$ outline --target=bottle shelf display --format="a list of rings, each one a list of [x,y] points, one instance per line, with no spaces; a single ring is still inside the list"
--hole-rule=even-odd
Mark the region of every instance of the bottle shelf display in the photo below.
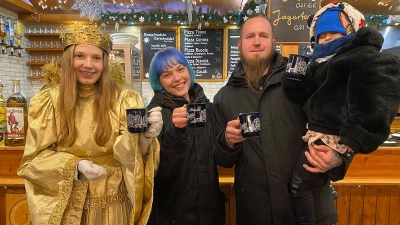
[[[21,47],[21,40],[23,33],[22,23],[17,19],[12,19],[9,17],[5,18],[4,16],[0,15],[0,44],[1,54],[7,54],[10,56],[15,56],[22,57],[22,52],[20,51],[24,48]],[[14,52],[17,51],[17,53]]]
[[[54,57],[60,63],[63,50],[60,43],[59,38],[59,33],[26,33],[23,35],[29,39],[29,46],[25,49],[29,54],[30,59],[26,64],[31,67],[31,75],[26,77],[29,79],[42,79],[41,73],[38,75],[37,71],[40,71],[42,66],[47,63]]]

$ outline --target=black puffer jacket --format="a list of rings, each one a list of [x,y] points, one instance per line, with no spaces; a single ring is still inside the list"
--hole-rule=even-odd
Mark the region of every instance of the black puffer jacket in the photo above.
[[[306,118],[302,106],[287,99],[282,90],[281,81],[286,65],[286,61],[281,55],[275,54],[274,61],[265,77],[264,84],[261,92],[257,94],[250,91],[247,87],[241,63],[239,62],[226,85],[214,96],[214,105],[219,126],[225,128],[228,121],[236,119],[241,112],[252,112],[256,111],[260,112],[261,132],[260,137],[251,137],[239,144],[236,144],[234,149],[229,149],[226,145],[224,134],[225,130],[218,135],[218,146],[214,154],[218,165],[229,168],[235,165],[235,179],[236,213],[238,225],[259,225],[263,224],[274,225],[295,225],[295,220],[293,204],[288,191],[288,185],[300,154],[306,145],[302,138],[306,131]],[[338,221],[332,197],[327,179],[322,179],[319,188],[313,188],[316,213],[316,220],[318,225],[332,224]]]
[[[368,27],[362,27],[352,39],[339,50],[335,56],[322,64],[312,60],[302,84],[289,79],[284,79],[284,88],[289,98],[300,101],[303,94],[310,96],[304,107],[310,122],[310,129],[325,133],[327,128],[341,137],[340,142],[350,147],[356,152],[369,153],[375,150],[388,138],[391,124],[400,106],[400,60],[390,53],[380,52],[384,39],[380,33]],[[307,93],[300,86],[308,87],[303,83],[308,83],[311,87]]]
[[[216,132],[213,111],[213,105],[205,96],[202,88],[199,84],[195,83],[189,91],[190,99],[190,103],[207,103],[206,126],[194,128],[190,127],[182,128],[176,128],[171,121],[173,110],[188,103],[186,99],[182,97],[176,97],[166,92],[162,93],[156,91],[154,96],[149,104],[148,109],[158,106],[162,107],[163,128],[159,137],[161,147],[159,168],[155,180],[155,185],[154,192],[155,198],[151,215],[148,224],[153,225],[179,224],[184,225],[225,225],[225,203],[228,199],[219,189],[218,173],[212,150],[215,143]]]

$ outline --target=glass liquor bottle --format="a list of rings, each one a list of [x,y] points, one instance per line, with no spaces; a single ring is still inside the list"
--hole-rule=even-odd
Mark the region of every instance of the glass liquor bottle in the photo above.
[[[6,31],[5,19],[4,16],[0,15],[0,43],[1,53],[4,54],[5,54],[6,50],[6,46],[7,44],[5,43]]]
[[[21,146],[25,145],[26,134],[27,128],[27,101],[25,97],[21,94],[20,87],[20,80],[13,80],[13,87],[11,96],[7,100],[6,104],[7,120],[7,133],[6,142],[7,146]]]
[[[2,85],[0,81],[0,133],[6,132],[7,130],[6,107],[6,105],[2,92],[3,85]]]

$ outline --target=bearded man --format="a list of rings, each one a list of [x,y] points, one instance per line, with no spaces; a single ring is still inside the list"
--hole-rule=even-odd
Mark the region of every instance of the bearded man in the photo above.
[[[235,166],[235,181],[234,186],[236,201],[236,225],[296,225],[293,204],[288,189],[289,183],[298,158],[306,144],[301,137],[306,131],[306,118],[301,104],[297,104],[287,99],[282,89],[281,80],[286,68],[287,59],[275,52],[275,41],[271,24],[268,18],[261,14],[256,14],[243,23],[238,44],[240,52],[240,60],[225,86],[214,97],[214,102],[217,125],[222,129],[217,138],[217,144],[214,151],[214,156],[218,165],[228,168]],[[315,203],[316,225],[328,225],[337,222],[337,216],[331,193],[329,180],[324,179],[312,190]],[[310,154],[307,158],[314,167],[312,171],[321,173],[326,171],[339,174],[343,171],[341,166],[332,169],[331,148],[322,146],[309,146]],[[261,129],[260,136],[246,139],[241,135],[239,113],[247,113],[249,112],[259,112]]]

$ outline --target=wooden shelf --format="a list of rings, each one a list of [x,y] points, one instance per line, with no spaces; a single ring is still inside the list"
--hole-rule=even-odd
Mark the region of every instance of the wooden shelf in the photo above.
[[[49,62],[27,62],[26,65],[31,66],[42,66],[47,63]],[[59,63],[58,61],[58,65],[62,65]]]
[[[27,76],[27,79],[41,79],[44,77],[42,76]]]
[[[4,176],[0,175],[0,186],[15,187],[19,187],[24,186],[24,180],[18,176]]]
[[[23,151],[25,147],[26,146],[1,146],[0,149],[0,151]]]
[[[61,52],[64,50],[61,48],[25,48],[26,51],[30,51],[34,52],[35,51],[39,52],[39,51],[41,52],[46,51],[50,51],[54,52],[55,51]]]
[[[25,33],[24,36],[27,37],[58,37],[61,35],[58,33]]]

